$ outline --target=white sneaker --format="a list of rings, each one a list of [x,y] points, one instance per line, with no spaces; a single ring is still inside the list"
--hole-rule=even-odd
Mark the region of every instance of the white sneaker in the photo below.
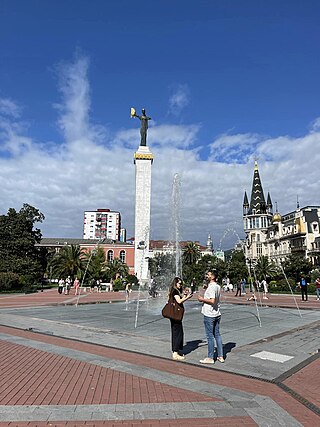
[[[200,363],[205,364],[213,364],[215,363],[213,359],[206,357],[208,358],[202,359],[201,358]]]
[[[185,357],[180,355],[176,352],[173,352],[172,355],[172,359],[175,360],[180,361],[185,360]]]

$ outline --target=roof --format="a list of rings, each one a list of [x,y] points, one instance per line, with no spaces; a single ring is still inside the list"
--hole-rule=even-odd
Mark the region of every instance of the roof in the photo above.
[[[254,210],[255,214],[259,214],[266,213],[266,205],[262,186],[261,182],[258,168],[257,163],[255,163],[255,167],[253,180],[251,198],[249,210],[248,214],[253,214]]]
[[[109,239],[105,239],[101,240],[97,239],[86,239],[68,238],[62,237],[60,238],[42,238],[39,244],[41,246],[53,246],[76,245],[88,245],[86,246],[101,244],[110,244],[125,245],[132,246],[132,244],[118,241],[116,241]]]

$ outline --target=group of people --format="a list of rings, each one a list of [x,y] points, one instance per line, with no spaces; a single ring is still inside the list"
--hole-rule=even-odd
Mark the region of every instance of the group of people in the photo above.
[[[224,362],[222,339],[220,333],[220,322],[221,318],[220,305],[220,287],[216,280],[216,273],[209,271],[206,276],[207,285],[203,296],[199,295],[198,298],[198,302],[202,304],[202,313],[204,321],[204,326],[208,344],[208,353],[206,358],[200,360],[200,363],[205,364],[214,364],[214,339],[217,347],[217,360],[222,363]],[[170,319],[171,325],[171,335],[172,357],[174,360],[181,361],[186,359],[182,352],[184,336],[182,320],[181,321]],[[169,300],[172,298],[175,302],[181,306],[193,296],[193,291],[189,288],[183,289],[183,283],[181,278],[175,277],[172,282],[169,293]]]
[[[69,275],[66,279],[60,278],[59,282],[58,283],[58,293],[61,294],[69,295],[70,294],[70,290],[72,286],[72,284],[75,289],[75,295],[77,295],[79,291],[80,283],[80,282],[77,277],[75,278],[73,282],[70,276]]]
[[[299,285],[301,293],[301,297],[302,301],[308,301],[308,284],[307,280],[305,276],[301,276],[300,280],[299,281]],[[314,283],[315,285],[316,294],[318,302],[320,299],[320,277],[317,277],[317,278]]]
[[[262,281],[255,280],[250,288],[253,287],[253,289],[251,289],[252,293],[252,294],[248,299],[247,297],[247,301],[256,300],[255,292],[259,292],[261,288],[263,295],[262,299],[269,299],[267,295],[268,293],[268,286],[267,282],[264,278]],[[237,282],[237,288],[235,296],[242,296],[242,294],[246,294],[246,281],[247,280],[243,279]]]

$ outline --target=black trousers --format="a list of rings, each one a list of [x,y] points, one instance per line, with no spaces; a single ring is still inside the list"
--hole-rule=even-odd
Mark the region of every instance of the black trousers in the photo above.
[[[301,286],[301,292],[302,300],[304,300],[304,295],[305,297],[305,299],[308,300],[307,290],[307,286]]]
[[[235,296],[238,296],[238,292],[240,297],[241,295],[241,288],[237,288],[237,290]]]
[[[171,336],[172,352],[178,352],[182,350],[183,348],[183,343],[184,335],[182,321],[176,321],[172,319],[170,319],[171,325]]]

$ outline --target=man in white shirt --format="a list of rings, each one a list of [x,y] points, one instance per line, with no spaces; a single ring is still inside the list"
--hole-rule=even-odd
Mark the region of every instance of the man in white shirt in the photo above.
[[[199,296],[197,300],[203,304],[201,311],[204,317],[204,323],[208,344],[208,357],[199,361],[200,363],[207,364],[214,364],[214,338],[216,342],[218,355],[217,360],[223,363],[224,361],[222,340],[219,329],[221,317],[220,308],[220,287],[216,281],[216,274],[210,270],[206,276],[209,283],[203,297]]]

